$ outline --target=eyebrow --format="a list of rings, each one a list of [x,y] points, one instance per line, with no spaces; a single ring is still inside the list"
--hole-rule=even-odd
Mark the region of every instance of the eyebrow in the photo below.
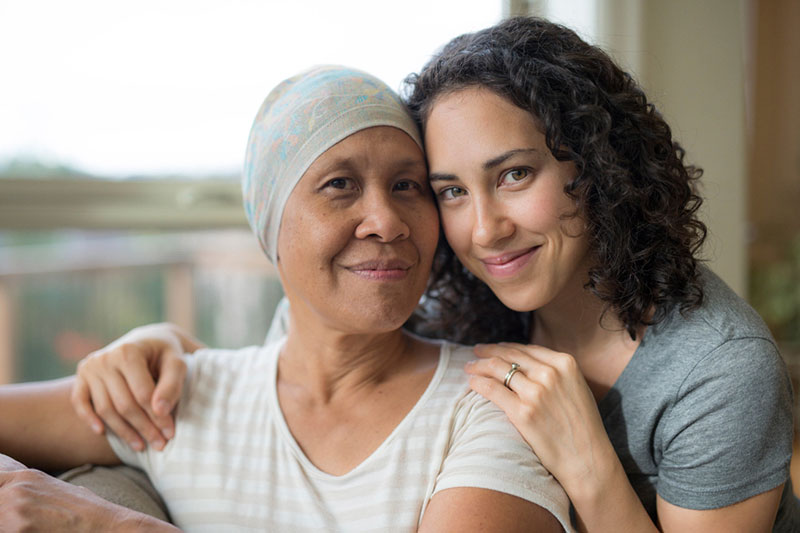
[[[355,172],[359,165],[358,158],[351,156],[343,156],[329,161],[325,166],[320,168],[318,173],[322,176],[341,171],[350,172]],[[425,162],[421,160],[412,158],[408,158],[397,161],[395,165],[398,170],[405,171],[411,169],[427,170]]]
[[[482,166],[484,170],[490,170],[498,166],[512,157],[522,153],[540,153],[540,151],[534,148],[521,148],[507,151],[484,162]],[[430,173],[429,178],[429,182],[440,181],[454,181],[458,179],[455,174],[441,173]]]
[[[515,155],[522,153],[540,153],[538,149],[532,148],[523,148],[517,149],[510,150],[491,159],[487,161],[483,164],[483,170],[490,170],[495,167],[501,164],[507,160]]]

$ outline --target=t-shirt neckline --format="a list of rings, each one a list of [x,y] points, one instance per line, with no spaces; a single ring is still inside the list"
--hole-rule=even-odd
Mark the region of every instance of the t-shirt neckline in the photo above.
[[[285,338],[277,344],[268,377],[268,393],[270,398],[269,407],[271,411],[280,436],[307,473],[317,478],[332,481],[341,481],[354,476],[374,462],[390,444],[405,428],[409,426],[442,380],[450,359],[451,345],[446,342],[441,342],[437,367],[426,389],[414,405],[383,442],[360,463],[344,474],[338,475],[331,474],[320,469],[307,457],[292,434],[284,417],[277,395],[277,371],[280,355],[285,343]]]

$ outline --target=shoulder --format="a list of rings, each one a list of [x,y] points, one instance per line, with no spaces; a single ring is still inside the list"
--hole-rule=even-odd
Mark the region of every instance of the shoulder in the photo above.
[[[677,411],[682,413],[707,410],[711,406],[719,406],[721,399],[726,398],[741,408],[752,403],[750,411],[757,416],[757,406],[771,399],[774,406],[786,410],[786,401],[790,403],[791,391],[787,368],[767,327],[755,311],[710,270],[703,268],[701,274],[705,294],[703,305],[698,309],[682,314],[674,308],[665,321],[652,327],[645,335],[641,348],[644,353],[641,370],[650,376],[659,378],[655,389],[660,389],[682,407]],[[725,409],[729,414],[734,415],[732,409]]]
[[[734,292],[727,284],[708,268],[701,268],[701,279],[704,291],[704,301],[702,306],[695,312],[696,316],[688,315],[687,318],[704,323],[709,330],[716,332],[720,339],[724,340],[740,338],[761,338],[769,342],[774,343],[770,332],[763,320],[753,308],[743,299]]]
[[[766,325],[757,312],[731,289],[717,276],[707,268],[701,268],[701,279],[704,290],[704,300],[702,306],[682,314],[676,305],[663,321],[650,327],[643,338],[641,349],[650,361],[649,367],[655,365],[673,370],[677,377],[701,370],[706,365],[719,365],[731,369],[741,369],[747,367],[769,367],[780,373],[785,372],[785,368],[774,341]]]
[[[240,380],[257,379],[266,371],[271,368],[271,364],[278,355],[282,342],[269,344],[265,346],[252,346],[236,350],[222,349],[202,349],[183,357],[187,365],[187,382],[194,383],[201,381],[222,382]]]
[[[237,368],[242,365],[249,366],[262,364],[269,359],[269,354],[278,352],[282,344],[281,342],[267,344],[263,346],[256,345],[238,349],[220,349],[206,348],[200,349],[191,354],[184,356],[187,361],[193,361],[195,366],[210,367],[222,367],[229,368],[235,365]]]
[[[466,375],[463,371],[465,364],[470,361],[476,359],[472,346],[470,346],[454,343],[447,341],[441,341],[441,348],[448,360],[448,366],[454,374],[460,373],[461,377],[466,379]]]
[[[443,384],[449,384],[455,394],[452,398],[455,402],[450,422],[448,447],[442,469],[438,477],[435,489],[437,493],[448,488],[465,487],[482,488],[512,495],[537,504],[551,512],[570,531],[569,502],[564,491],[555,479],[542,465],[538,458],[503,412],[495,405],[471,390],[468,384],[468,376],[463,369],[465,363],[475,358],[471,347],[447,343],[442,343],[443,357],[448,358]]]
[[[279,342],[261,346],[253,346],[235,350],[217,349],[202,349],[183,357],[188,367],[181,396],[178,405],[176,422],[179,417],[184,423],[187,415],[193,413],[202,419],[209,411],[222,409],[226,406],[237,405],[243,406],[253,404],[269,389],[265,384],[275,381],[271,379],[274,374],[276,360],[283,342]]]

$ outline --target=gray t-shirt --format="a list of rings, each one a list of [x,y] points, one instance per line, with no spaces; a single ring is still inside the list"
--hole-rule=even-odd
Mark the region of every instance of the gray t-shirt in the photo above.
[[[789,475],[793,430],[791,385],[786,367],[767,328],[757,313],[710,271],[702,269],[705,299],[702,307],[683,316],[675,308],[663,322],[648,328],[639,347],[618,380],[599,405],[604,424],[632,485],[652,517],[656,514],[656,494],[674,505],[694,509],[713,509],[733,504],[786,483],[774,531],[800,531],[800,503],[792,496]]]

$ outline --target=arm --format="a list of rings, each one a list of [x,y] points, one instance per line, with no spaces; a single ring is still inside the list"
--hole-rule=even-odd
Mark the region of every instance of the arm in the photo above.
[[[118,531],[171,532],[178,531],[175,527],[151,517],[111,503],[97,496],[89,490],[62,482],[37,470],[30,469],[4,454],[10,455],[30,466],[46,469],[66,469],[86,463],[105,464],[118,464],[119,460],[104,437],[93,432],[79,420],[68,402],[75,377],[52,381],[12,385],[0,387],[0,531],[66,531],[75,532]]]
[[[505,344],[475,348],[482,360],[468,366],[467,371],[472,374],[471,384],[475,390],[502,408],[539,456],[544,464],[562,484],[572,500],[581,531],[658,531],[636,495],[606,434],[595,401],[573,357],[540,347]],[[694,531],[727,532],[770,531],[777,511],[781,486],[733,504],[723,505],[713,510],[691,510],[667,503],[662,497],[658,496],[657,509],[661,531]],[[508,389],[502,383],[512,360],[521,365],[521,372],[515,374]],[[697,426],[698,435],[691,436],[688,431],[681,432],[680,437],[702,443],[700,436],[707,417],[700,417]],[[698,404],[698,399],[690,399],[690,403]],[[737,466],[727,465],[735,470]]]
[[[670,504],[659,496],[657,502],[659,521],[664,531],[755,532],[762,532],[767,533],[772,532],[783,487],[782,485],[774,489],[729,506],[717,509],[699,511],[687,509]]]
[[[563,531],[558,521],[550,512],[535,504],[508,494],[490,490],[474,488],[453,488],[439,492],[431,499],[418,531],[422,533],[453,531],[466,532],[509,532],[528,533],[532,531],[542,533]]]
[[[69,403],[74,377],[52,381],[0,386],[0,453],[9,455],[29,466],[45,469],[66,469],[86,463],[107,464],[118,464],[119,460],[104,437],[93,432],[81,422]]]
[[[104,423],[136,451],[144,450],[146,440],[155,450],[161,450],[174,433],[174,421],[171,414],[180,396],[186,370],[186,366],[180,356],[204,346],[173,324],[162,323],[137,328],[102,349],[90,354],[79,363],[76,383],[71,399],[76,413],[97,435],[104,432]]]

